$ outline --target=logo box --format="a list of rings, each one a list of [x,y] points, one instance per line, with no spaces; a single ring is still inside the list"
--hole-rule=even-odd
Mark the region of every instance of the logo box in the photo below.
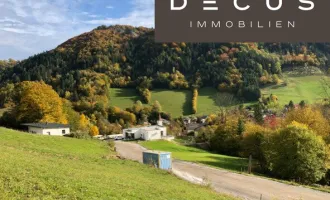
[[[330,42],[330,25],[329,18],[330,0],[207,0],[155,0],[155,38],[156,42]]]

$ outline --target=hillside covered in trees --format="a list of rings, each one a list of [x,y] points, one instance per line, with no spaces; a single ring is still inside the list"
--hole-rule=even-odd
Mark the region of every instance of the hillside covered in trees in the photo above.
[[[148,90],[155,88],[184,89],[209,86],[218,87],[223,90],[230,91],[247,100],[254,100],[260,98],[259,89],[262,85],[274,83],[280,81],[282,69],[300,67],[318,67],[327,71],[330,44],[291,44],[259,43],[189,44],[181,43],[159,44],[154,42],[154,30],[141,27],[135,28],[128,26],[114,26],[108,27],[102,26],[92,31],[73,38],[62,44],[55,49],[29,58],[20,62],[13,67],[9,67],[1,71],[0,81],[2,85],[10,82],[35,81],[43,81],[52,86],[60,95],[74,102],[87,99],[91,101],[95,96],[106,96],[108,86],[122,88],[127,87],[138,88],[148,103]]]
[[[260,88],[265,85],[278,84],[282,77],[282,71],[297,69],[316,69],[328,72],[330,49],[330,44],[299,43],[295,44],[289,43],[217,43],[197,44],[175,43],[162,44],[154,42],[154,30],[142,27],[136,28],[129,26],[101,26],[92,31],[73,38],[60,45],[56,49],[33,56],[25,60],[17,62],[12,60],[0,62],[0,107],[14,107],[24,95],[16,91],[23,87],[19,83],[33,81],[41,81],[51,86],[58,93],[59,97],[68,100],[72,103],[74,110],[91,118],[97,115],[107,119],[112,115],[110,122],[122,121],[122,124],[143,121],[151,116],[155,120],[161,111],[157,102],[151,102],[152,89],[196,89],[206,87],[215,87],[221,92],[231,93],[246,102],[258,100],[261,96]],[[121,111],[117,107],[109,110],[110,88],[134,88],[144,102],[153,105],[142,109],[141,101],[137,103],[139,109],[134,114],[139,118],[135,120],[130,111]],[[192,110],[196,112],[197,97],[192,100]],[[171,118],[167,114],[162,113],[167,118]],[[196,95],[198,95],[198,91],[194,90]]]

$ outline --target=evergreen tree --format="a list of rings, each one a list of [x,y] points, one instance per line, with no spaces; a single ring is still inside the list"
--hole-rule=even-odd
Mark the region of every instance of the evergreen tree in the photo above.
[[[293,101],[291,100],[289,103],[289,109],[292,110],[295,108],[295,105]]]
[[[254,117],[257,123],[259,124],[263,124],[264,122],[263,116],[263,112],[261,104],[259,103],[260,104],[256,104],[254,107]]]
[[[302,100],[299,104],[300,108],[305,108],[306,104],[304,100]]]
[[[238,121],[238,125],[237,129],[238,135],[242,135],[244,133],[245,129],[245,124],[244,120],[240,118]]]

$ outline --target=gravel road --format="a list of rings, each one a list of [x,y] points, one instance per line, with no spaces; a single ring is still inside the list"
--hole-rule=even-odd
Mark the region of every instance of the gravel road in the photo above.
[[[215,191],[239,197],[243,199],[256,199],[269,200],[323,200],[330,200],[330,194],[303,187],[289,185],[256,176],[250,176],[219,169],[212,168],[207,166],[178,160],[173,160],[173,173],[182,178],[188,181],[199,184],[210,184]],[[142,163],[142,152],[146,149],[135,143],[123,142],[116,142],[116,149],[120,156],[124,158],[137,161]]]

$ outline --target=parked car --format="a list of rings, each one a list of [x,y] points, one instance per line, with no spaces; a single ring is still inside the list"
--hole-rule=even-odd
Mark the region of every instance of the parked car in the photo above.
[[[114,140],[123,140],[124,139],[123,136],[118,136],[114,137]]]

